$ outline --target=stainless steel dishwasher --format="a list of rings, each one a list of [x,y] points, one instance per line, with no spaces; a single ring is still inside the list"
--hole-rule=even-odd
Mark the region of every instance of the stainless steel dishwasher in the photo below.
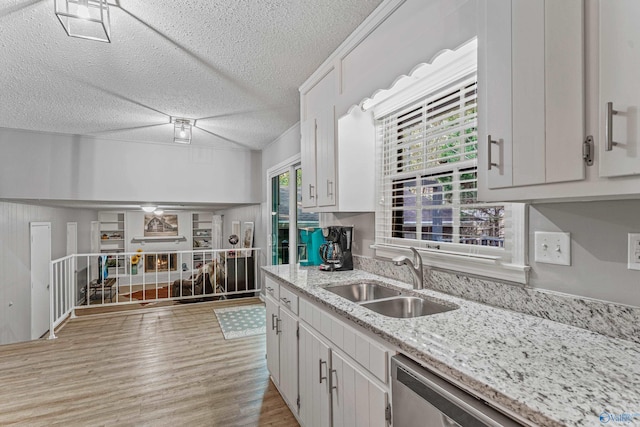
[[[480,400],[470,395],[434,374],[405,356],[400,355],[392,357],[392,427],[452,427],[456,426],[467,427],[509,427],[522,425],[512,420]]]

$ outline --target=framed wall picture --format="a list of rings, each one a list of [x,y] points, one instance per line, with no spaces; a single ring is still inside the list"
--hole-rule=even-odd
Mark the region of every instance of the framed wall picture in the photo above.
[[[254,228],[254,222],[244,222],[243,227],[241,238],[241,248],[253,248]]]
[[[178,217],[176,214],[166,215],[144,214],[144,237],[159,236],[178,236]]]
[[[240,237],[241,232],[240,221],[234,220],[236,221],[232,221],[231,229],[231,233],[232,235],[235,234],[240,240],[241,236]]]

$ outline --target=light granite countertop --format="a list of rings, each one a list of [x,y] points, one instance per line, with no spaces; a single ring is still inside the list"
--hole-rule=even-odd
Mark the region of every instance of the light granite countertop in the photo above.
[[[317,268],[284,265],[262,267],[269,276],[284,282],[343,317],[355,322],[422,363],[452,378],[486,400],[517,414],[534,425],[554,426],[640,425],[640,345],[540,318],[484,305],[430,290],[413,291],[410,285],[358,270],[342,272],[321,272]],[[410,319],[399,319],[383,316],[325,290],[328,285],[363,280],[373,280],[457,305],[459,309],[434,315]],[[612,419],[607,424],[606,414],[631,418],[631,422],[625,423]]]

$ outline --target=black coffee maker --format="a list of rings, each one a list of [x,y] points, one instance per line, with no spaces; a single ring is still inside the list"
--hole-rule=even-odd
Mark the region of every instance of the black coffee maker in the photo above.
[[[322,229],[326,242],[320,246],[320,255],[323,261],[319,268],[324,271],[338,271],[353,270],[352,248],[353,230],[354,226],[329,226]]]

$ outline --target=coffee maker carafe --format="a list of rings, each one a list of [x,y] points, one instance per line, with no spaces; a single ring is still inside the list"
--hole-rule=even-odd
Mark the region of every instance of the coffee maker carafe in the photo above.
[[[338,271],[353,270],[352,250],[353,226],[329,226],[322,229],[326,242],[320,246],[320,255],[323,261],[319,268],[325,271]]]

